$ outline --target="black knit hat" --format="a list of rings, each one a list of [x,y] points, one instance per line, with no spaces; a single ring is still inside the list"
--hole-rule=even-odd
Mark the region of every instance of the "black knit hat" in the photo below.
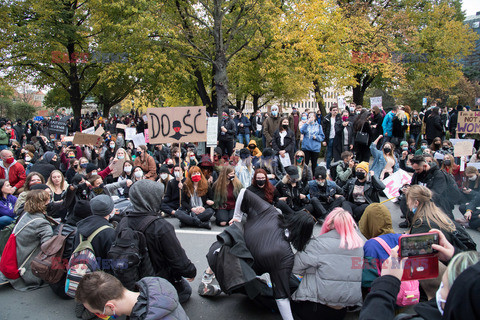
[[[326,179],[327,175],[327,171],[325,167],[321,166],[318,166],[315,170],[314,177],[315,175],[315,179],[319,179],[317,178],[321,177],[321,179]]]
[[[92,172],[93,171],[98,169],[99,168],[95,165],[91,163],[88,163],[86,168],[86,172],[87,174]]]

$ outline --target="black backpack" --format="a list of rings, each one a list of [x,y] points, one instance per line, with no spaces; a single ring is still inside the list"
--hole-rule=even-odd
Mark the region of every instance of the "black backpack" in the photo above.
[[[452,245],[462,251],[476,251],[476,244],[464,227],[459,224],[455,222],[454,223],[456,227],[456,230],[451,233]]]
[[[150,224],[160,218],[156,216],[147,216],[141,220],[137,228],[133,229],[128,217],[124,217],[120,222],[116,230],[116,237],[108,253],[108,258],[111,259],[111,265],[113,273],[122,283],[128,290],[134,290],[136,282],[145,277],[150,276],[154,276],[155,274],[149,255],[146,239],[144,233]]]

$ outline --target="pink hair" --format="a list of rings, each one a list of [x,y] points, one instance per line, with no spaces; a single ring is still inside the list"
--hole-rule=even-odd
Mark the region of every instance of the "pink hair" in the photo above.
[[[359,236],[356,230],[357,226],[354,220],[350,214],[340,207],[333,210],[326,218],[320,231],[320,235],[324,234],[334,229],[340,234],[340,248],[345,248],[346,246],[349,250],[361,247],[363,247],[364,243],[363,239]]]

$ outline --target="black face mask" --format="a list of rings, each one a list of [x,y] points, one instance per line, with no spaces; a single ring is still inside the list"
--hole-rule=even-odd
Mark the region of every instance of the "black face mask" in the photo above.
[[[282,125],[283,129],[287,130],[289,126],[287,125]]]
[[[266,180],[256,180],[257,187],[258,186],[260,186],[261,187],[265,185],[266,184]]]
[[[391,152],[391,148],[384,148],[384,152],[386,153],[390,153]]]
[[[443,149],[444,150],[448,150],[450,148],[448,146],[444,146]]]
[[[174,164],[168,164],[167,167],[171,169],[172,168],[174,168]]]
[[[444,162],[445,166],[450,166],[451,164],[451,160],[445,160]]]
[[[363,180],[365,177],[365,172],[361,171],[356,171],[356,176],[359,180]]]
[[[230,176],[229,175],[228,180],[233,181],[235,177],[236,176]]]
[[[248,148],[251,149],[255,149],[256,146],[254,145],[249,145]]]

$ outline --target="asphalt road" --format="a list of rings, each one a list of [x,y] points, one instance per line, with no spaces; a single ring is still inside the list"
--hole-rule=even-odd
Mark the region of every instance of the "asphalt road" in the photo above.
[[[179,222],[175,219],[166,219],[175,226],[178,237],[188,256],[197,267],[198,275],[192,284],[193,292],[191,299],[183,306],[191,319],[234,319],[265,320],[282,319],[279,315],[258,307],[242,295],[236,295],[228,296],[223,294],[213,298],[206,298],[198,296],[197,291],[203,271],[207,267],[206,254],[210,246],[215,240],[215,235],[221,231],[221,227],[213,226],[212,231],[203,231],[189,228],[179,229]],[[48,287],[30,292],[17,292],[7,285],[0,288],[0,320],[35,319],[75,319],[73,300],[66,301],[59,299]],[[399,206],[393,203],[386,203],[391,213],[395,230],[400,233],[406,230],[398,228],[398,224],[401,220]],[[480,244],[480,232],[468,230],[476,242]],[[358,318],[358,313],[349,313],[347,319],[354,319]],[[318,235],[320,229],[317,226],[313,234]],[[461,217],[460,213],[455,209],[455,217]]]

